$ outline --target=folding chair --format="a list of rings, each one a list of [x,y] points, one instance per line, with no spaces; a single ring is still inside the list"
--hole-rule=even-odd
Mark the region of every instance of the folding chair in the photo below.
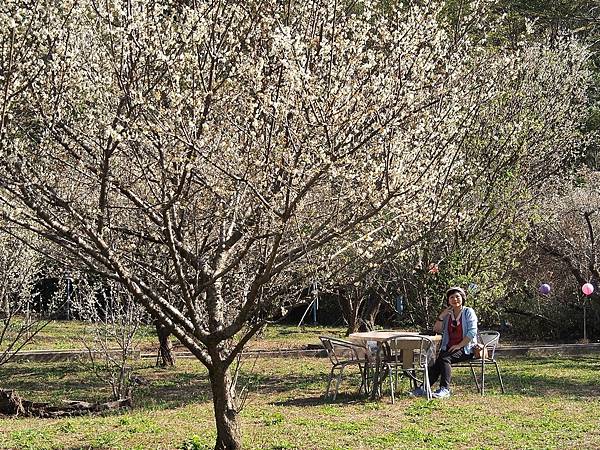
[[[427,400],[431,399],[431,391],[429,381],[429,367],[435,358],[436,350],[435,344],[429,337],[420,335],[410,334],[399,334],[385,342],[388,352],[382,364],[390,378],[390,386],[392,401],[393,404],[395,401],[394,391],[397,390],[397,383],[399,372],[398,368],[402,371],[400,375],[406,375],[410,378],[412,387],[422,383],[426,390]],[[417,375],[422,372],[421,378]]]
[[[361,384],[359,388],[359,393],[363,391],[368,393],[368,376],[370,364],[370,355],[364,346],[353,342],[332,337],[320,336],[321,343],[325,349],[332,364],[325,396],[326,399],[329,395],[332,381],[336,378],[335,389],[333,395],[333,400],[335,400],[337,395],[343,372],[347,366],[357,366],[361,376]],[[338,371],[337,377],[334,373]]]
[[[495,366],[502,393],[505,393],[505,390],[498,363],[495,357],[496,348],[499,342],[500,333],[496,331],[486,330],[487,331],[482,331],[477,334],[477,343],[484,345],[480,352],[480,357],[474,357],[473,359],[453,364],[453,367],[469,367],[470,369],[478,391],[483,396],[485,392],[485,366],[492,364]],[[481,382],[480,384],[475,373],[475,368],[480,366],[481,374]]]

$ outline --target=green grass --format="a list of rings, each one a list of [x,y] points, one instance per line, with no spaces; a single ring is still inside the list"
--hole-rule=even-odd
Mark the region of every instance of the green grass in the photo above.
[[[247,349],[252,350],[269,350],[292,349],[306,348],[309,346],[321,346],[319,336],[323,335],[332,336],[343,338],[345,334],[345,328],[340,327],[322,326],[314,326],[298,327],[294,325],[277,325],[275,326],[268,326],[260,333],[253,338],[248,344]]]
[[[283,348],[290,349],[303,348],[310,344],[319,344],[318,335],[327,335],[343,337],[345,329],[338,327],[315,326],[299,327],[292,325],[279,325],[266,327],[262,333],[254,337],[248,345],[248,349],[279,349]],[[85,323],[76,321],[52,321],[27,343],[23,350],[52,350],[81,349],[85,348],[84,337],[91,337],[89,325]],[[136,336],[136,347],[146,350],[154,350],[157,345],[155,327],[150,325],[141,326]],[[180,345],[180,349],[184,350]]]
[[[23,351],[34,350],[53,350],[82,349],[86,348],[86,340],[90,340],[93,335],[89,324],[77,321],[50,321],[41,331],[31,338],[23,349]],[[136,340],[137,346],[144,348],[152,348],[156,347],[156,334],[154,326],[144,325],[138,331]]]
[[[301,358],[297,359],[259,358],[255,364],[246,364],[243,381],[251,381],[249,399],[241,415],[245,449],[545,449],[600,448],[599,418],[600,402],[597,386],[600,357],[580,357],[573,358],[520,358],[501,361],[508,394],[500,395],[495,376],[488,376],[489,393],[482,399],[476,392],[467,368],[454,371],[453,395],[449,400],[428,402],[401,394],[393,406],[388,395],[375,403],[357,396],[358,377],[355,371],[344,377],[338,398],[334,403],[322,399],[330,363],[325,358]],[[134,393],[134,410],[115,414],[58,419],[0,418],[0,448],[17,449],[109,448],[114,449],[176,448],[212,449],[215,434],[209,388],[205,369],[194,359],[180,359],[175,369],[155,369],[151,360],[141,360],[135,370],[151,382]],[[25,398],[56,403],[64,399],[103,400],[109,395],[108,387],[92,376],[79,363],[11,363],[1,368],[1,387],[14,389]]]

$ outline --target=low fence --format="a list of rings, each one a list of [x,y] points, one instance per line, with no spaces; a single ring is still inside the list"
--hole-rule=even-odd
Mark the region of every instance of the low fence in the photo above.
[[[68,350],[46,351],[48,350],[22,351],[18,353],[11,358],[11,362],[23,362],[27,361],[44,362],[64,361],[85,359],[89,359],[91,355],[96,356],[100,358],[107,354],[117,357],[121,354],[121,351],[116,349],[106,351],[89,351],[85,349],[68,349]],[[130,358],[137,359],[141,358],[141,352],[139,351],[129,351]]]

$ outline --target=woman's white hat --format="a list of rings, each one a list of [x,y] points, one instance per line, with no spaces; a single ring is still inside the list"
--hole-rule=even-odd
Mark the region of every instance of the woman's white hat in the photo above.
[[[460,287],[456,286],[452,287],[450,287],[446,292],[446,298],[448,299],[451,294],[455,292],[458,292],[461,296],[463,300],[464,301],[465,301],[467,296],[465,291]]]

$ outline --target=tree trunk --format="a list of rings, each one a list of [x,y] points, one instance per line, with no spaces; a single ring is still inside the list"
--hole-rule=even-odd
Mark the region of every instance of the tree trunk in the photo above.
[[[10,305],[8,295],[2,295],[2,305],[0,308],[0,319],[4,319],[9,317],[10,315]]]
[[[358,315],[358,308],[353,308],[353,305],[350,305],[348,309],[348,314],[346,315],[347,325],[346,336],[359,331],[360,323],[360,319]]]
[[[347,336],[357,331],[358,331],[360,323],[359,316],[360,305],[360,301],[355,302],[353,296],[351,292],[338,292],[337,295],[338,303],[342,311],[342,314],[347,323],[346,337]]]
[[[155,320],[155,325],[158,337],[159,343],[159,347],[156,365],[161,367],[174,366],[175,364],[175,355],[173,351],[173,347],[169,338],[171,334],[169,327],[162,324]]]
[[[364,304],[363,309],[363,319],[365,331],[370,331],[374,329],[377,315],[379,313],[382,302],[381,297],[374,293],[372,293],[367,296],[367,300]]]
[[[212,392],[217,434],[215,446],[215,450],[241,450],[242,446],[241,432],[238,417],[238,412],[235,406],[234,399],[234,390],[228,368],[214,366],[209,371]]]

